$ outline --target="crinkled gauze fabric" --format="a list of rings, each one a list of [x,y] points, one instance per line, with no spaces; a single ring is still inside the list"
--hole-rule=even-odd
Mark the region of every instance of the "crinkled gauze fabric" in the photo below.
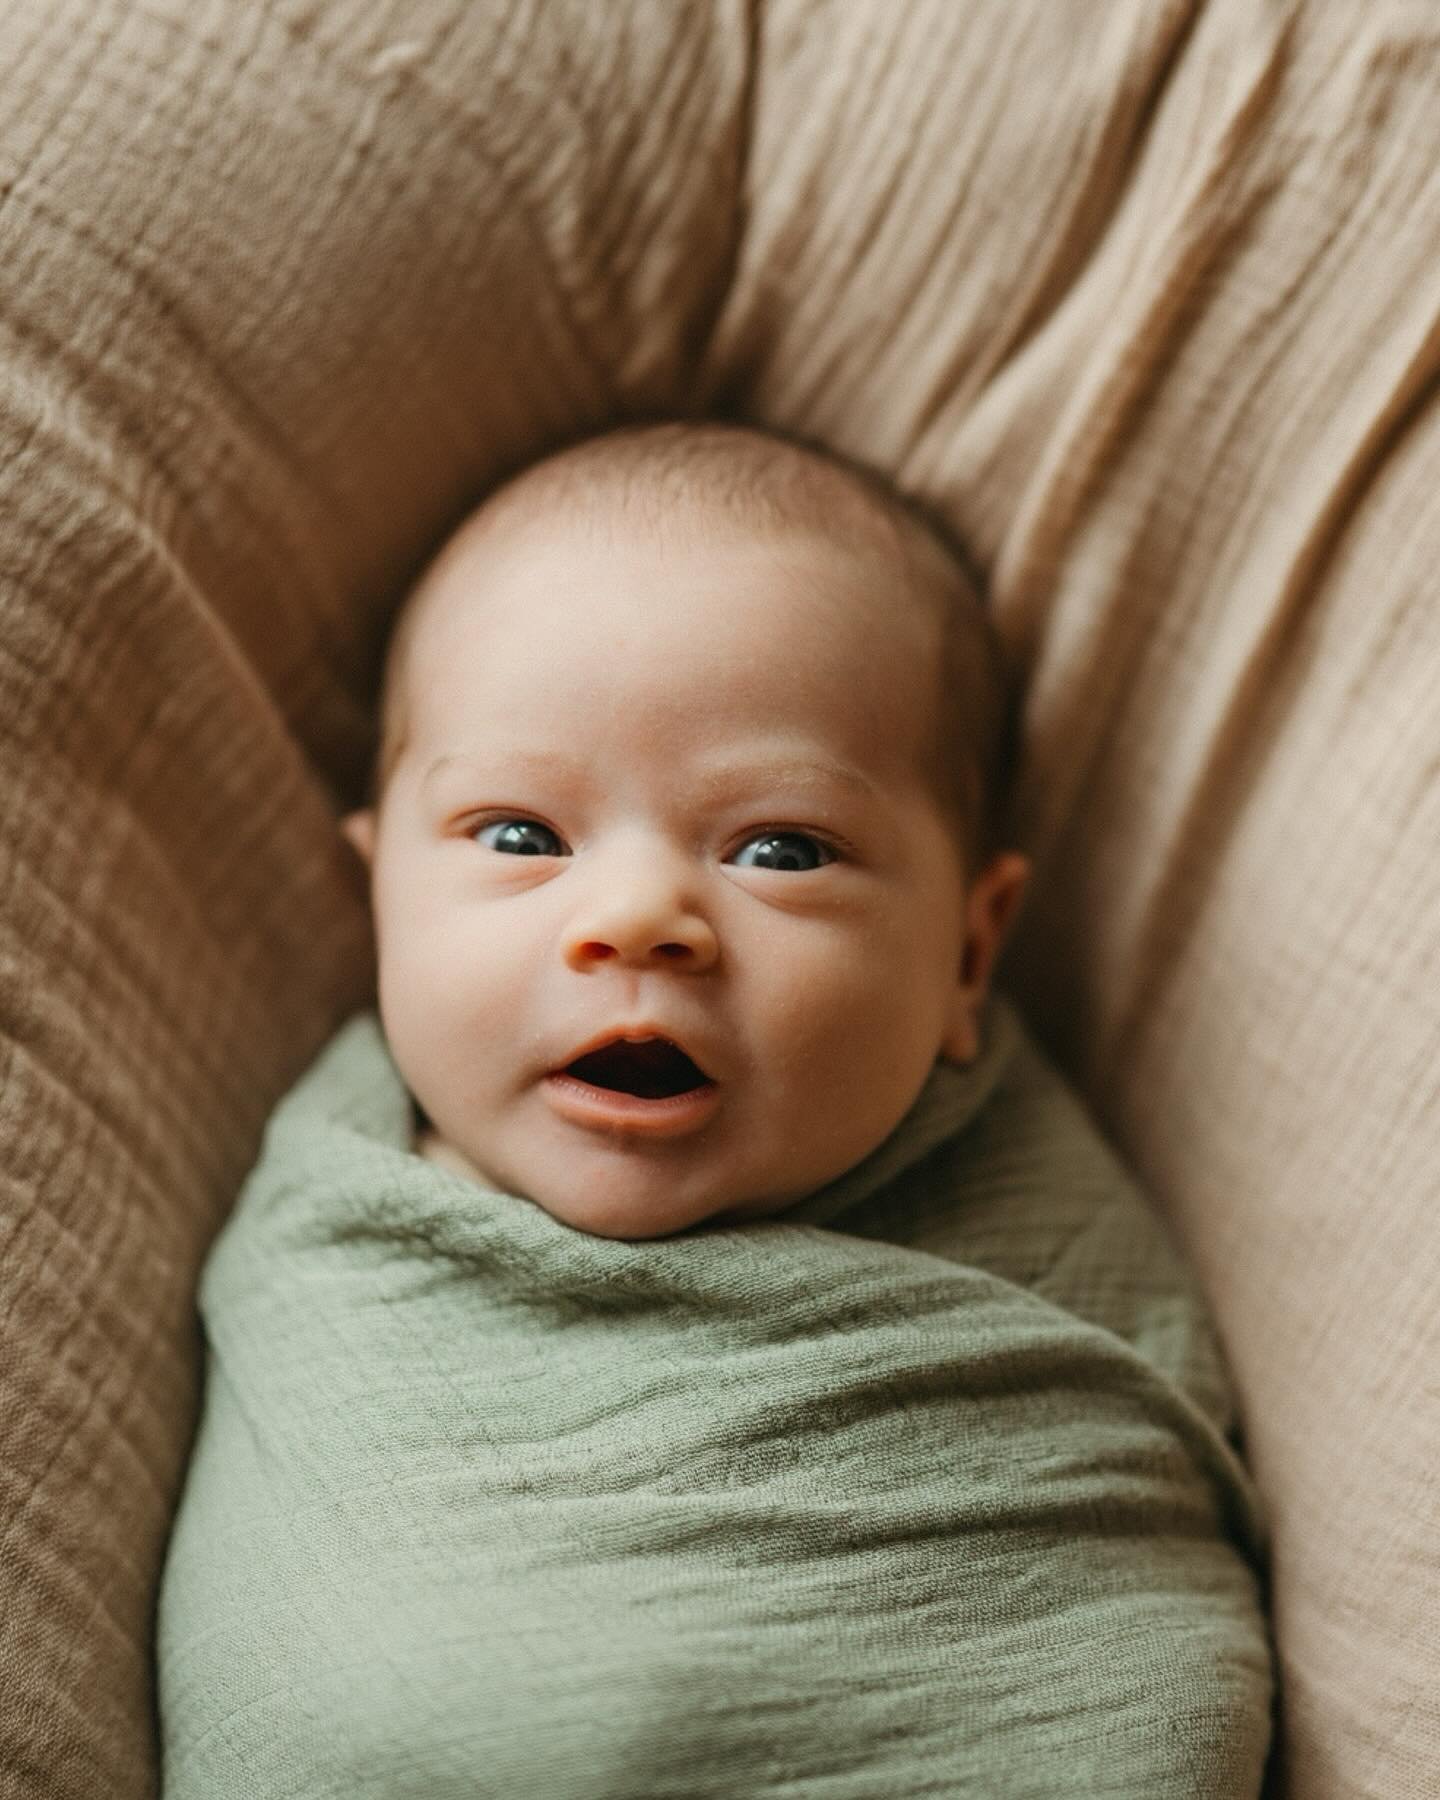
[[[166,1800],[524,1795],[527,1800],[958,1795],[1240,1799],[1260,1791],[1272,1684],[1255,1571],[1259,1531],[1248,1485],[1228,1445],[1225,1381],[1203,1316],[1152,1216],[1010,1013],[995,1009],[982,1059],[964,1070],[941,1064],[892,1138],[840,1181],[777,1218],[636,1244],[593,1237],[427,1162],[411,1149],[412,1109],[371,1012],[349,1022],[278,1110],[253,1174],[202,1281],[210,1360],[205,1416],[162,1589],[161,1673]]]

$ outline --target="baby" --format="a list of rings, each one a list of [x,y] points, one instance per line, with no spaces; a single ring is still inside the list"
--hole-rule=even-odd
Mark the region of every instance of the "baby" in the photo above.
[[[1270,1665],[1254,1570],[1258,1535],[1214,1339],[1159,1224],[990,982],[1028,870],[997,832],[1008,726],[1000,656],[977,593],[941,527],[842,460],[747,428],[672,424],[619,430],[555,454],[498,489],[444,548],[405,607],[388,658],[374,794],[343,826],[371,870],[380,1002],[348,1022],[284,1101],[200,1285],[208,1354],[204,1415],[165,1569],[158,1636],[166,1800],[474,1800],[865,1800],[983,1793],[990,1800],[1240,1800],[1257,1792],[1269,1733]]]
[[[941,1056],[964,1064],[976,1055],[992,967],[1028,874],[1024,857],[995,845],[1006,714],[1001,663],[986,614],[956,553],[921,514],[836,460],[752,429],[663,424],[594,438],[531,468],[489,500],[450,541],[407,605],[386,668],[377,802],[344,823],[372,870],[381,1017],[393,1058],[429,1122],[423,1153],[594,1234],[639,1239],[774,1213],[852,1167],[890,1135]]]

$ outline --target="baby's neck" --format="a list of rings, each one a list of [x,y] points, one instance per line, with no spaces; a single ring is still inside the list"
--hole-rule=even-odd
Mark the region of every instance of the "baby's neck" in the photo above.
[[[471,1162],[457,1149],[437,1133],[432,1126],[427,1124],[418,1127],[413,1147],[416,1153],[427,1160],[481,1186],[488,1185]]]

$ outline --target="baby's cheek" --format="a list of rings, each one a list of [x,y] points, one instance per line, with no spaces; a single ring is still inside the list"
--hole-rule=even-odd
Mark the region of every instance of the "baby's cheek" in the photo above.
[[[762,1091],[789,1117],[802,1123],[807,1109],[826,1104],[839,1086],[849,1086],[848,1072],[865,1054],[865,1025],[863,1015],[832,987],[823,988],[816,984],[807,988],[798,984],[753,1046],[763,1081]]]
[[[443,939],[430,941],[402,935],[382,948],[379,973],[380,1011],[391,1053],[404,1080],[429,1111],[435,1086],[446,1087],[449,1071],[463,1066],[474,1054],[472,1018],[476,1015],[476,997],[462,965]]]
[[[802,1000],[793,1024],[792,1055],[796,1069],[822,1081],[828,1110],[870,1121],[898,1118],[912,1101],[938,1054],[942,1023],[938,996],[916,983],[903,958],[860,951],[801,988]]]

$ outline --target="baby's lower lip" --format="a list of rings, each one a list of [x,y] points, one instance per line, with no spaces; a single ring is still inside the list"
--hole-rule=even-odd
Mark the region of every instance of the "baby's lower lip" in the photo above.
[[[699,1129],[712,1117],[720,1099],[718,1085],[711,1080],[688,1092],[654,1099],[596,1086],[560,1069],[547,1075],[543,1085],[549,1103],[561,1117],[575,1124],[594,1129],[652,1137],[680,1136]]]

